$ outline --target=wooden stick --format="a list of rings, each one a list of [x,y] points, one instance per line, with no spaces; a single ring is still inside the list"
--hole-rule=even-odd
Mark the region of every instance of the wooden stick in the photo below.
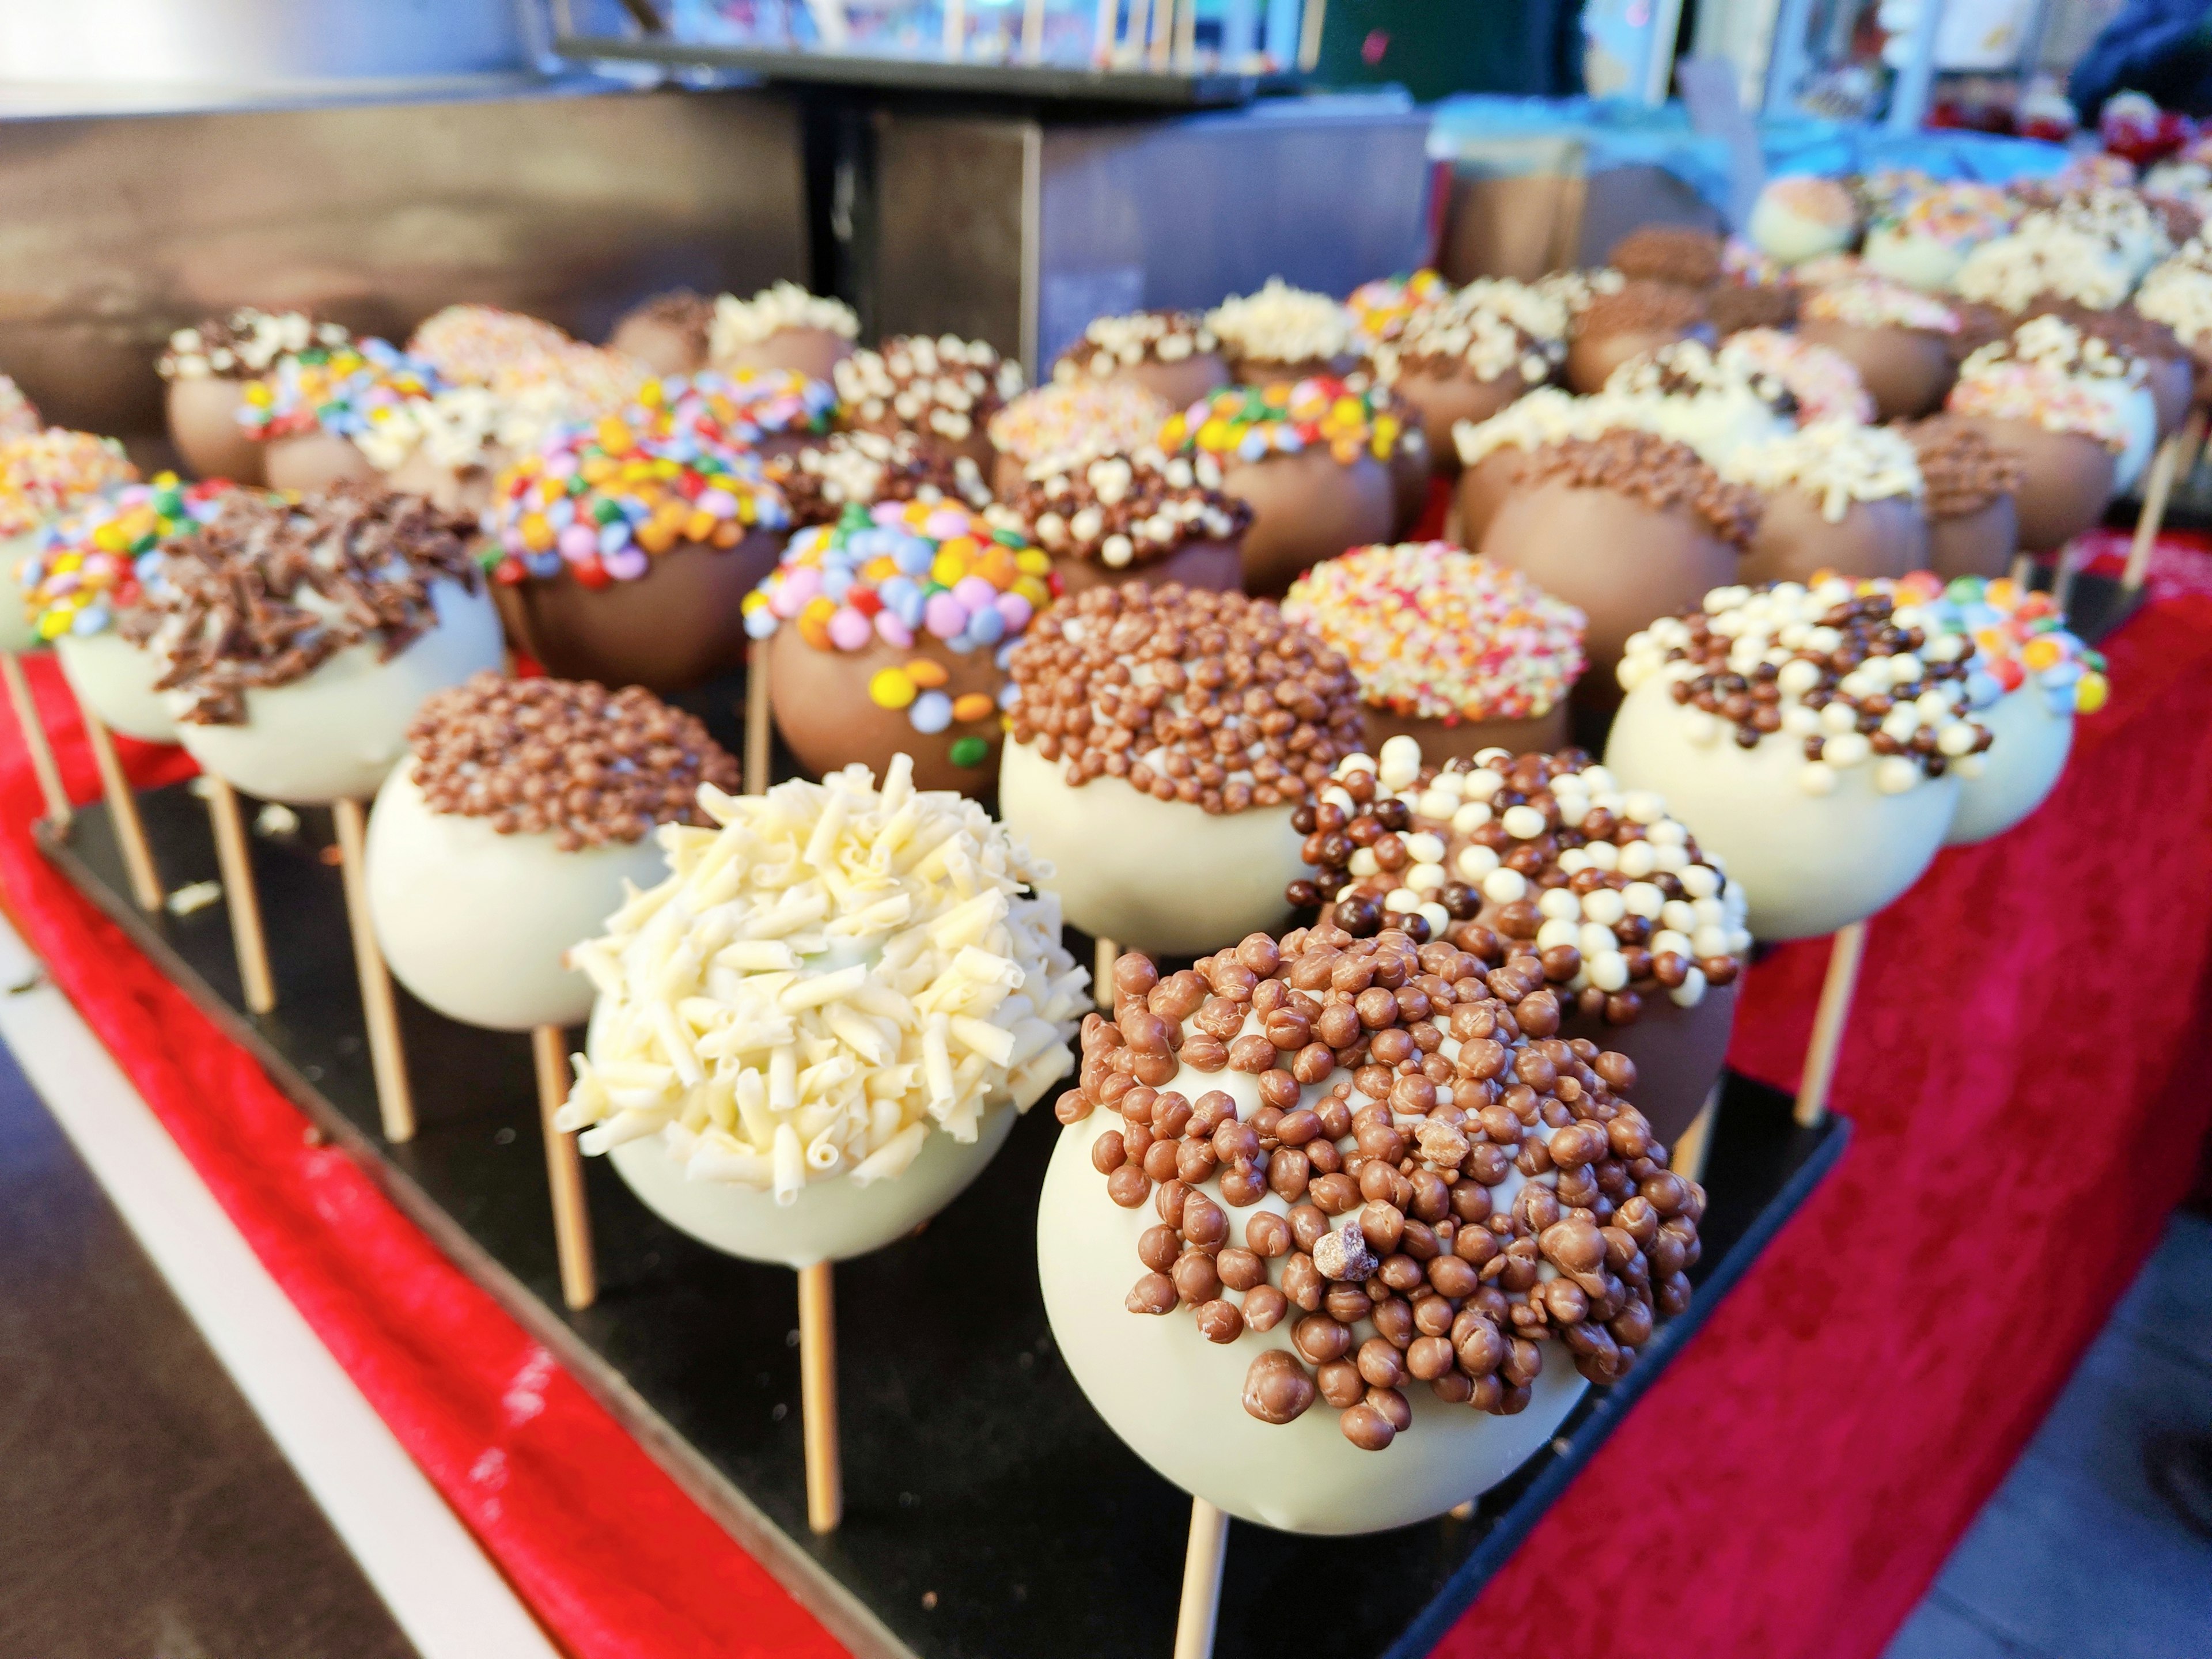
[[[1719,1109],[1723,1084],[1717,1080],[1696,1117],[1683,1132],[1672,1150],[1669,1168],[1674,1174],[1692,1181],[1702,1181],[1706,1164],[1711,1130]]]
[[[2121,584],[2123,589],[2131,592],[2143,586],[2149,562],[2173,488],[2185,459],[2192,463],[2203,446],[2207,425],[2206,411],[2201,407],[2192,407],[2181,429],[2162,444],[2154,462]]]
[[[124,774],[106,728],[94,712],[80,704],[81,713],[136,903],[144,911],[159,912],[166,896],[134,795]]]
[[[2034,574],[2035,562],[2033,555],[2024,550],[2016,551],[2008,568],[2008,576],[2016,587],[2024,591],[2031,585]]]
[[[2070,605],[2070,596],[2076,573],[2074,562],[2075,543],[2069,541],[2057,550],[2051,594],[2052,601],[2063,617]]]
[[[802,1417],[809,1525],[812,1531],[820,1535],[836,1530],[842,1522],[842,1498],[836,1389],[836,1339],[832,1263],[823,1261],[799,1269],[799,1292]]]
[[[1114,969],[1121,951],[1117,944],[1109,938],[1100,936],[1095,941],[1096,951],[1094,960],[1094,1001],[1101,1012],[1110,1018],[1114,1012],[1115,998]]]
[[[1820,992],[1795,1112],[1795,1120],[1801,1127],[1815,1127],[1827,1117],[1827,1103],[1865,942],[1866,922],[1850,923],[1833,935],[1831,957]]]
[[[743,787],[746,793],[758,794],[768,792],[771,769],[770,709],[769,690],[769,641],[756,641],[749,649],[744,728]]]
[[[3,678],[46,809],[47,821],[58,830],[67,830],[72,820],[73,811],[52,749],[17,656],[14,653],[0,652],[0,678]]]
[[[342,799],[333,804],[347,906],[384,1133],[389,1141],[402,1144],[413,1139],[416,1125],[392,984],[374,933],[365,878],[365,814],[359,800]]]
[[[1174,1659],[1210,1659],[1213,1646],[1228,1534],[1228,1516],[1220,1510],[1202,1498],[1194,1498],[1173,1652]]]
[[[1474,1516],[1476,1510],[1476,1500],[1469,1499],[1454,1506],[1448,1511],[1452,1518],[1463,1522],[1471,1521]]]
[[[597,1298],[596,1271],[580,1156],[574,1133],[556,1128],[554,1119],[568,1093],[569,1073],[562,1030],[558,1026],[543,1025],[532,1028],[532,1042],[547,1164],[560,1275],[565,1304],[574,1311],[589,1308]]]
[[[210,787],[207,797],[243,994],[250,1013],[264,1016],[276,1007],[276,996],[249,846],[235,791],[223,780],[210,772],[204,775]]]

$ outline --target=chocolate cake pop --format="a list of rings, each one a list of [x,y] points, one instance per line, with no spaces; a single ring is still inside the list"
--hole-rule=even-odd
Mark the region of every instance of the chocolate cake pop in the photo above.
[[[407,403],[427,400],[443,387],[434,368],[378,338],[365,338],[331,348],[314,346],[281,356],[269,374],[245,386],[238,419],[241,430],[264,447],[260,473],[272,488],[300,494],[344,482],[374,483],[380,475],[357,441]]]
[[[296,312],[271,313],[241,307],[227,315],[173,331],[156,368],[163,381],[170,436],[189,469],[204,477],[225,477],[248,483],[262,482],[264,452],[240,428],[246,384],[272,371],[283,356],[319,348],[327,350],[346,344],[351,337],[343,326]]]
[[[1755,201],[1748,224],[1749,239],[1759,249],[1784,265],[1797,265],[1814,258],[1844,252],[1857,237],[1860,209],[1851,191],[1838,181],[1815,175],[1790,175],[1768,181]]]
[[[2008,568],[2019,543],[2014,498],[2024,477],[2019,456],[1995,447],[1978,426],[1958,416],[1940,415],[1897,428],[1914,445],[1924,485],[1923,504],[1929,532],[1929,568],[1943,579],[1999,576]]]
[[[788,518],[783,499],[766,480],[741,408],[707,379],[650,382],[623,412],[586,428],[556,427],[538,450],[525,455],[497,480],[483,556],[505,624],[518,645],[555,675],[615,684],[637,684],[664,693],[690,688],[741,665],[747,651],[741,603],[775,565]]]
[[[1583,398],[1554,387],[1538,387],[1483,422],[1455,425],[1452,442],[1462,467],[1454,497],[1460,514],[1460,532],[1466,541],[1478,545],[1500,506],[1519,483],[1525,458],[1532,452],[1565,439],[1593,437],[1619,426],[1648,427],[1649,405],[1603,393]]]
[[[1916,608],[1838,578],[1812,586],[1723,587],[1682,616],[1663,617],[1632,640],[1619,672],[1625,697],[1607,744],[1606,764],[1623,791],[1662,793],[1711,862],[1744,890],[1749,930],[1765,941],[1827,933],[1874,915],[1911,886],[1943,843],[1960,798],[1955,763],[1989,746],[1989,734],[1965,716],[1966,665],[1924,629]]]
[[[1038,886],[1048,872],[969,799],[915,788],[896,761],[879,790],[864,767],[739,798],[702,784],[698,805],[716,828],[668,827],[659,836],[672,872],[610,918],[606,934],[570,951],[600,993],[572,1094],[555,1121],[589,1153],[605,1153],[641,1200],[679,1230],[733,1255],[800,1267],[865,1254],[904,1236],[958,1195],[1002,1144],[1014,1120],[1072,1066],[1068,1044],[1089,981],[1060,946],[1059,907]]]
[[[159,683],[184,746],[202,766],[249,795],[298,805],[368,798],[404,750],[407,727],[424,696],[500,662],[500,631],[467,545],[475,526],[422,501],[374,488],[349,484],[290,503],[238,491],[217,518],[169,543],[161,585],[148,595],[162,617],[149,647],[169,665]]]
[[[1461,420],[1479,423],[1561,371],[1566,354],[1567,309],[1557,298],[1522,283],[1483,279],[1411,314],[1392,340],[1376,344],[1373,356],[1376,377],[1418,412],[1433,464],[1449,477],[1460,471],[1451,432]]]
[[[1000,499],[1008,499],[1018,491],[1030,467],[1041,462],[1060,463],[1095,454],[1127,453],[1155,447],[1161,427],[1174,410],[1144,386],[1127,380],[1076,380],[1055,381],[1018,395],[989,418],[988,436],[997,455],[992,488]]]
[[[946,337],[896,337],[884,341],[879,350],[861,350],[835,365],[834,383],[842,405],[842,422],[849,429],[883,434],[908,431],[950,459],[965,455],[989,477],[996,459],[988,434],[989,422],[1002,405],[1024,388],[1020,363],[1001,358],[988,343]]]
[[[1007,652],[1054,595],[1047,554],[960,506],[908,501],[848,507],[836,524],[811,526],[793,535],[779,565],[744,603],[744,626],[754,639],[767,641],[769,706],[778,730],[803,765],[823,776],[850,763],[888,769],[894,756],[907,754],[916,787],[982,793],[996,776]]]
[[[981,510],[992,502],[991,490],[973,461],[963,456],[950,460],[908,432],[892,434],[833,432],[767,461],[764,476],[784,495],[793,527],[836,523],[848,505],[871,507],[882,501],[916,501],[933,506],[941,502]]]
[[[1479,548],[1484,557],[1528,575],[1546,591],[1582,610],[1587,620],[1585,643],[1591,673],[1582,683],[1581,696],[1601,708],[1614,700],[1607,682],[1631,638],[1656,617],[1693,603],[1708,590],[1732,580],[1758,527],[1760,504],[1755,491],[1725,481],[1687,445],[1645,431],[1616,428],[1589,439],[1572,439],[1534,451],[1525,459],[1519,484],[1494,515]]]
[[[2155,438],[2162,440],[2179,429],[2193,401],[2196,378],[2194,359],[2169,325],[2142,313],[2131,302],[2101,310],[2047,296],[2030,307],[2029,316],[2055,316],[2087,341],[2101,342],[2107,360],[2132,360],[2142,367],[2143,389],[2149,396],[2154,409]]]
[[[37,549],[42,532],[64,514],[90,505],[104,495],[131,483],[138,477],[118,442],[87,433],[53,427],[32,434],[0,441],[0,652],[18,655],[43,642],[30,622],[23,566]]]
[[[1060,463],[1040,462],[1019,489],[985,514],[990,522],[1044,550],[1052,557],[1054,579],[1063,593],[1134,580],[1220,591],[1242,590],[1242,540],[1252,523],[1252,508],[1223,490],[1221,467],[1210,453],[1170,457],[1149,447],[1130,453],[1084,456]]]
[[[1705,1192],[1666,1170],[1666,1148],[1628,1099],[1635,1067],[1589,1042],[1559,1039],[1556,995],[1438,940],[1419,948],[1395,929],[1363,939],[1324,925],[1274,939],[1260,933],[1164,980],[1139,956],[1116,963],[1118,1022],[1085,1021],[1079,1082],[1054,1107],[1064,1128],[1039,1200],[1038,1269],[1057,1351],[1107,1424],[1163,1475],[1231,1515],[1287,1530],[1340,1536],[1399,1526],[1435,1516],[1496,1484],[1554,1435],[1588,1385],[1627,1376],[1657,1322],[1686,1309]]]
[[[1714,233],[1692,226],[1650,223],[1631,231],[1616,241],[1607,253],[1606,264],[1630,281],[1656,281],[1701,294],[1718,282],[1723,275],[1723,238]]]
[[[1939,405],[1955,373],[1948,342],[1959,331],[1959,317],[1952,308],[1909,287],[1870,276],[1831,283],[1809,292],[1802,303],[1798,332],[1806,339],[1835,351],[1854,363],[1884,420],[1917,418]]]
[[[857,314],[842,301],[814,296],[794,283],[780,281],[746,301],[726,293],[716,299],[708,338],[708,363],[723,373],[745,369],[790,370],[817,380],[832,380],[836,366],[853,354],[859,331]]]
[[[1994,186],[1966,182],[1947,183],[1911,195],[1877,213],[1868,232],[1863,253],[1867,269],[1874,274],[1927,293],[1939,294],[1951,288],[1970,255],[1978,247],[2008,234],[2023,210],[2018,202]]]
[[[540,678],[512,681],[487,672],[425,700],[407,732],[409,753],[383,782],[369,820],[366,854],[368,898],[376,935],[392,972],[422,1002],[453,1020],[501,1030],[577,1024],[591,1013],[593,984],[563,960],[569,947],[594,934],[640,888],[653,886],[665,867],[653,833],[659,824],[710,825],[697,803],[702,784],[734,793],[738,769],[696,720],[635,686],[611,693],[598,684]]]
[[[1759,526],[1739,569],[1744,582],[1808,581],[1823,571],[1851,577],[1895,578],[1927,566],[1929,547],[1917,454],[1909,438],[1896,429],[1832,420],[1734,452],[1720,466],[1721,476],[1758,490],[1762,499]]]
[[[1170,455],[1212,456],[1222,470],[1221,489],[1250,504],[1255,520],[1243,542],[1244,586],[1254,593],[1279,593],[1303,568],[1352,546],[1382,541],[1391,534],[1399,510],[1390,465],[1406,430],[1397,414],[1382,410],[1374,393],[1354,392],[1340,380],[1317,377],[1297,382],[1230,387],[1170,417],[1160,430],[1160,447]]]
[[[1581,612],[1547,594],[1526,576],[1495,567],[1448,543],[1363,547],[1316,565],[1292,585],[1282,605],[1285,618],[1308,629],[1347,659],[1360,688],[1370,753],[1401,733],[1417,739],[1433,760],[1468,757],[1494,745],[1518,749],[1556,747],[1566,736],[1566,694],[1583,669]]]
[[[2116,376],[2109,392],[2064,366],[2076,355],[2064,336],[2072,333],[2053,318],[2027,323],[2010,338],[1982,349],[1967,360],[1945,406],[1950,412],[1974,423],[1994,447],[2020,459],[2023,478],[2015,499],[2021,546],[2036,551],[2054,550],[2100,521],[2117,489],[2118,459],[2130,446],[2128,393],[2141,392]],[[2139,409],[2137,440],[2154,416]],[[2027,335],[2028,354],[2014,351],[2022,333]]]
[[[1632,1060],[1654,1133],[1669,1140],[1689,1127],[1718,1079],[1733,1025],[1735,983],[1749,949],[1742,893],[1701,858],[1694,841],[1654,797],[1629,797],[1581,751],[1514,756],[1502,748],[1442,764],[1409,737],[1384,744],[1380,757],[1349,757],[1317,806],[1304,851],[1315,873],[1289,890],[1292,904],[1359,937],[1391,927],[1471,951],[1488,971],[1516,958],[1559,1000],[1562,1037],[1587,1037]]]
[[[1143,386],[1172,407],[1184,407],[1227,383],[1231,378],[1219,339],[1200,313],[1168,310],[1156,310],[1092,319],[1079,339],[1063,351],[1053,367],[1052,378],[1059,385],[1090,381],[1127,381]]]
[[[1347,374],[1355,365],[1359,351],[1352,313],[1345,305],[1328,295],[1289,286],[1279,277],[1271,277],[1258,292],[1248,296],[1231,296],[1206,314],[1206,325],[1220,342],[1233,378],[1243,384],[1260,386]]]
[[[623,314],[607,342],[608,349],[636,360],[655,376],[689,374],[706,368],[710,359],[710,340],[715,313],[715,301],[687,288],[653,295]]]
[[[1587,394],[1599,391],[1620,365],[1678,341],[1696,338],[1711,342],[1711,333],[1702,295],[1668,283],[1641,280],[1626,282],[1614,291],[1597,293],[1574,317],[1565,367],[1566,382],[1577,392]]]
[[[1137,584],[1096,588],[1060,602],[1036,621],[1009,660],[1016,690],[1000,769],[1000,811],[1008,827],[1055,869],[1050,882],[1074,926],[1153,953],[1196,952],[1281,917],[1283,884],[1296,874],[1300,837],[1291,817],[1326,782],[1338,758],[1360,745],[1362,728],[1357,685],[1345,661],[1304,630],[1288,624],[1274,605],[1236,595]]]

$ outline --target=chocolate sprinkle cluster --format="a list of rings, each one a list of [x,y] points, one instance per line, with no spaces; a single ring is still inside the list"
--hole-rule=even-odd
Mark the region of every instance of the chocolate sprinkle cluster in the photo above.
[[[1576,332],[1578,337],[1600,338],[1624,333],[1686,331],[1706,320],[1706,304],[1703,294],[1668,283],[1632,278],[1615,291],[1597,293],[1576,318]]]
[[[1713,285],[1722,276],[1723,247],[1722,239],[1712,233],[1688,227],[1654,223],[1637,228],[1618,240],[1608,253],[1607,264],[1632,280],[1648,280],[1700,291]]]
[[[1242,1395],[1246,1411],[1267,1424],[1291,1423],[1320,1398],[1339,1411],[1343,1434],[1362,1449],[1382,1450],[1412,1424],[1407,1390],[1422,1382],[1442,1401],[1509,1416],[1528,1405],[1548,1338],[1563,1343],[1582,1376],[1601,1384],[1626,1376],[1657,1322],[1687,1309],[1705,1191],[1667,1170],[1667,1152],[1625,1097],[1636,1082],[1633,1063],[1586,1040],[1559,1039],[1560,1004],[1527,959],[1493,967],[1440,940],[1417,947],[1401,931],[1360,939],[1327,924],[1273,939],[1261,933],[1164,980],[1143,956],[1124,955],[1115,966],[1117,1015],[1085,1019],[1079,1086],[1057,1102],[1063,1124],[1114,1109],[1123,1126],[1097,1136],[1091,1154],[1113,1202],[1133,1210],[1151,1200],[1160,1220],[1141,1236],[1130,1311],[1163,1316],[1189,1307],[1205,1339],[1223,1345],[1289,1323],[1290,1347],[1267,1345],[1252,1358]],[[1235,1096],[1203,1082],[1224,1070],[1254,1076],[1261,1104],[1241,1118]],[[1270,1193],[1289,1206],[1287,1216],[1256,1206]],[[1243,1212],[1242,1243],[1232,1242],[1231,1211]]]
[[[1008,715],[1013,741],[1033,744],[1046,761],[1065,761],[1064,779],[1071,787],[1110,775],[1161,801],[1182,800],[1216,815],[1305,800],[1323,787],[1338,759],[1360,747],[1364,728],[1357,684],[1346,660],[1311,634],[1285,621],[1275,604],[1243,596],[1137,582],[1097,588],[1058,602],[1031,623],[1008,664],[1018,697]]]
[[[1578,489],[1607,489],[1637,500],[1656,513],[1680,506],[1698,517],[1716,538],[1741,550],[1747,548],[1757,532],[1762,503],[1755,489],[1727,482],[1688,445],[1642,430],[1619,427],[1589,439],[1572,438],[1534,450],[1523,463],[1520,486],[1531,489],[1556,478]]]
[[[641,840],[657,823],[673,823],[713,827],[696,803],[702,781],[734,795],[738,790],[738,763],[711,739],[699,720],[635,685],[612,692],[595,683],[538,678],[511,680],[488,671],[426,700],[409,731],[416,782],[434,812],[486,819],[499,835],[550,833],[562,852]]]
[[[1663,997],[1693,1005],[1708,988],[1731,985],[1743,966],[1732,937],[1740,909],[1725,899],[1726,878],[1704,860],[1684,827],[1632,799],[1616,811],[1563,781],[1590,772],[1590,757],[1574,749],[1556,755],[1528,754],[1482,766],[1425,767],[1406,788],[1391,793],[1370,769],[1351,770],[1340,782],[1352,805],[1330,799],[1299,808],[1292,823],[1307,838],[1301,855],[1316,876],[1291,884],[1285,897],[1295,909],[1320,908],[1322,919],[1356,938],[1389,927],[1426,943],[1431,921],[1397,896],[1432,900],[1449,919],[1440,937],[1490,969],[1516,963],[1539,976],[1572,1012],[1614,1027],[1636,1024],[1648,1002]],[[1547,922],[1565,919],[1572,929],[1547,930]]]
[[[343,483],[293,503],[242,491],[219,518],[170,544],[157,604],[165,616],[155,645],[171,664],[156,689],[187,690],[195,701],[183,719],[199,724],[244,724],[247,690],[281,687],[304,678],[344,648],[374,640],[380,661],[388,661],[437,624],[430,589],[441,580],[476,592],[479,574],[469,546],[477,529],[472,519],[376,485]]]
[[[1954,416],[1936,415],[1916,422],[1901,424],[1900,430],[1915,448],[1924,484],[1923,509],[1931,520],[1966,516],[1982,510],[2001,495],[2016,495],[2024,479],[2024,467],[2017,453],[1995,447],[1976,423]]]
[[[883,501],[957,501],[979,509],[990,501],[990,492],[973,459],[964,455],[949,458],[908,432],[835,432],[793,453],[771,458],[765,465],[766,477],[784,495],[793,527],[836,523],[847,505],[872,506]]]
[[[1117,569],[1162,559],[1194,541],[1234,542],[1248,531],[1255,516],[1249,504],[1219,489],[1220,467],[1211,454],[1168,457],[1152,450],[1131,454],[1096,456],[1037,468],[1005,504],[986,514],[998,523],[1002,518],[1050,554],[1094,560]]]

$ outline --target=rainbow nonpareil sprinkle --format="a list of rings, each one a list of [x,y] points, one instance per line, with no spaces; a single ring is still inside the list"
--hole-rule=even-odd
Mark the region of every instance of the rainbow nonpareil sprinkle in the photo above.
[[[91,495],[136,481],[137,473],[117,441],[64,428],[53,428],[0,444],[0,538],[25,534]]]

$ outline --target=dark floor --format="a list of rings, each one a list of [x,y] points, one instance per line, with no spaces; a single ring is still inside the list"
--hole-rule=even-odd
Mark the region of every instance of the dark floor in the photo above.
[[[2180,1215],[2019,1462],[1954,1551],[1924,1602],[1892,1644],[1885,1659],[2201,1659],[2212,1655],[2212,1541],[2189,1531],[2162,1504],[2144,1477],[2143,1443],[2160,1431],[2212,1431],[2212,1221]]]
[[[6,1051],[0,1049],[0,1653],[10,1659],[410,1659],[414,1650]]]

